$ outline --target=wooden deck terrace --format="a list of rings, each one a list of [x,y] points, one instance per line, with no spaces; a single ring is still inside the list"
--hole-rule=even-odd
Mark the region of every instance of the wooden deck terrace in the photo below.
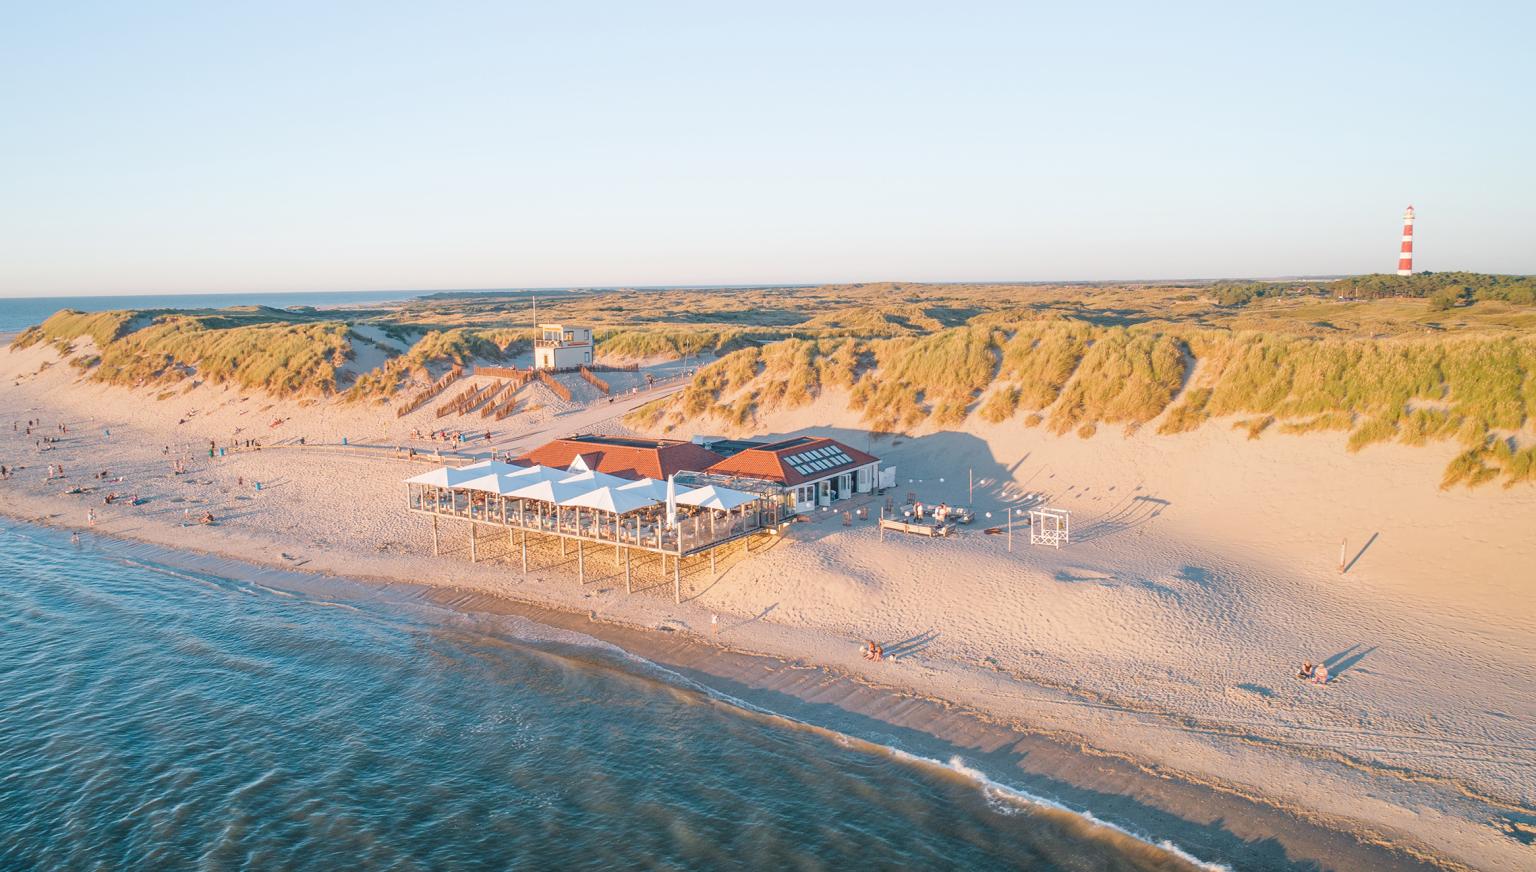
[[[660,506],[620,515],[589,508],[560,506],[540,501],[503,497],[489,493],[412,484],[407,486],[407,511],[432,517],[433,555],[439,555],[440,519],[464,520],[468,528],[471,562],[478,561],[479,525],[507,530],[511,546],[515,534],[523,575],[528,571],[527,535],[559,537],[562,557],[570,544],[575,542],[579,579],[585,583],[585,545],[590,544],[614,546],[616,556],[624,561],[626,592],[633,592],[632,550],[660,555],[663,574],[671,557],[675,601],[681,601],[681,562],[707,553],[713,574],[717,549],[755,536],[778,534],[781,524],[790,521],[781,502],[766,497],[730,511],[680,507],[676,526],[668,529]]]

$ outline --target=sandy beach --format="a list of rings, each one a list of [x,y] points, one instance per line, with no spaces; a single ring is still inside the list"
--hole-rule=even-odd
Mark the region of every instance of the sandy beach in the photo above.
[[[826,513],[723,559],[717,575],[689,566],[681,606],[655,567],[641,566],[641,590],[626,596],[619,567],[592,558],[584,586],[554,546],[538,552],[526,577],[496,542],[471,565],[464,531],[448,530],[443,557],[432,558],[428,523],[403,511],[402,479],[429,466],[400,457],[396,447],[434,448],[409,434],[436,426],[429,409],[396,420],[391,410],[326,401],[281,401],[208,385],[164,395],[77,381],[46,345],[4,354],[6,385],[0,389],[0,463],[21,468],[1,485],[8,516],[83,529],[93,509],[99,534],[286,569],[402,584],[455,609],[525,609],[607,639],[736,696],[809,722],[946,761],[946,753],[986,764],[988,775],[1140,827],[1193,851],[1216,845],[1263,868],[1528,868],[1536,863],[1536,608],[1527,591],[1536,561],[1536,493],[1529,487],[1438,490],[1452,446],[1377,445],[1351,455],[1341,434],[1247,436],[1218,422],[1176,437],[1103,429],[1091,438],[1059,437],[1012,422],[871,439],[836,393],[770,420],[767,435],[818,432],[874,452],[924,501],[974,502],[979,520],[952,540],[881,539],[872,523]],[[657,394],[652,391],[607,402],[553,398],[493,426],[464,456],[528,448],[566,432],[621,429],[618,416]],[[1029,494],[1074,512],[1075,542],[1059,551],[984,532]],[[1336,680],[1321,688],[1292,677],[1303,658],[1327,663]],[[879,639],[896,660],[870,664],[857,653],[860,639]],[[263,446],[209,459],[208,442],[262,441]],[[108,490],[140,495],[140,506],[101,503]],[[63,464],[65,481],[45,479],[49,464]],[[718,640],[708,634],[711,614],[722,616]],[[206,510],[219,526],[188,524]]]

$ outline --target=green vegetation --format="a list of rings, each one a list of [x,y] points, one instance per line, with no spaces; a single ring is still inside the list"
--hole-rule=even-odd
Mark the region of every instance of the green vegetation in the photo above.
[[[1429,298],[1433,300],[1462,299],[1469,301],[1497,300],[1526,305],[1536,304],[1536,277],[1495,275],[1461,272],[1434,273],[1424,272],[1408,276],[1374,274],[1341,279],[1330,286],[1331,291],[1341,297],[1361,299],[1379,299],[1389,297]]]
[[[88,335],[95,343],[98,350],[103,348],[125,335],[136,318],[150,313],[139,313],[125,310],[94,313],[83,313],[73,310],[65,309],[57,312],[42,324],[31,327],[17,336],[11,345],[17,348],[26,348],[42,341],[51,341],[62,351],[77,339]]]
[[[1227,418],[1255,439],[1272,429],[1291,434],[1328,430],[1347,430],[1349,451],[1390,440],[1412,445],[1455,439],[1468,448],[1447,473],[1446,483],[1476,485],[1500,476],[1507,483],[1536,480],[1531,424],[1536,421],[1536,335],[1494,332],[1463,335],[1413,334],[1380,339],[1230,330],[1151,322],[1123,328],[1058,318],[1014,323],[989,318],[987,325],[950,328],[917,338],[822,341],[788,340],[734,353],[706,368],[675,401],[648,405],[631,419],[638,427],[674,427],[705,416],[748,430],[764,413],[809,402],[837,375],[836,386],[848,389],[848,403],[872,428],[898,430],[962,425],[971,415],[999,425],[1026,411],[1025,427],[1046,423],[1053,432],[1092,435],[1104,424],[1119,424],[1129,431],[1160,417],[1159,434],[1187,432],[1212,419]]]
[[[1323,431],[1343,432],[1349,451],[1391,441],[1414,446],[1452,441],[1462,453],[1446,472],[1446,486],[1533,480],[1536,453],[1536,278],[1462,273],[1373,275],[1339,280],[1118,285],[935,285],[888,283],[734,289],[580,290],[540,295],[538,320],[588,325],[596,331],[598,357],[612,360],[695,359],[702,363],[692,383],[668,399],[642,407],[628,419],[637,427],[675,429],[705,418],[744,431],[771,425],[770,416],[834,393],[871,428],[1045,427],[1058,434],[1155,427],[1159,434],[1180,434],[1216,421],[1258,438]],[[199,382],[228,383],[281,395],[340,396],[346,400],[388,402],[405,390],[414,396],[452,367],[527,355],[533,312],[527,293],[438,294],[389,310],[330,312],[249,308],[202,312],[61,312],[16,338],[14,348],[49,345],[85,377],[117,384],[187,388]]]
[[[727,353],[741,346],[745,333],[741,330],[620,330],[598,334],[596,338],[596,353],[600,358],[612,360],[641,360],[655,358],[679,359]]]

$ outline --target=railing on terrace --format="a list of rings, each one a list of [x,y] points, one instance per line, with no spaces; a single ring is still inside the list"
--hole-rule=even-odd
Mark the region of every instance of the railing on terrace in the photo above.
[[[731,512],[699,510],[680,518],[675,527],[667,528],[661,508],[619,516],[594,510],[555,506],[535,501],[503,498],[496,495],[412,485],[408,487],[408,510],[450,517],[507,528],[689,556],[774,527],[785,519],[780,504],[761,501]]]

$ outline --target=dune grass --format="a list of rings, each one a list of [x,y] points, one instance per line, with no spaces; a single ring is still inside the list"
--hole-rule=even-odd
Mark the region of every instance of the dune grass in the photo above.
[[[917,337],[829,340],[786,340],[734,353],[705,369],[675,401],[637,413],[632,422],[645,427],[661,421],[674,428],[694,419],[711,418],[742,429],[759,423],[763,414],[808,403],[832,383],[848,389],[848,403],[875,430],[961,427],[972,415],[998,425],[1025,413],[1024,426],[1047,425],[1054,433],[1092,435],[1103,425],[1119,424],[1129,431],[1160,417],[1159,434],[1188,432],[1213,419],[1228,419],[1256,440],[1272,430],[1288,434],[1345,429],[1350,452],[1391,440],[1412,445],[1455,439],[1467,447],[1447,474],[1447,484],[1480,484],[1491,475],[1510,481],[1532,480],[1536,456],[1507,434],[1527,432],[1536,417],[1536,337],[1514,335],[1400,336],[1381,340],[1149,325],[1105,326],[1070,320],[992,321],[985,327],[967,325]]]
[[[476,360],[500,360],[531,347],[531,332],[514,328],[484,329],[457,328],[428,331],[404,353],[390,358],[379,368],[359,376],[346,394],[346,399],[383,401],[411,382],[431,383],[439,374],[432,371],[433,366],[443,372],[455,366],[469,367]]]
[[[1447,472],[1447,486],[1531,480],[1536,438],[1536,304],[1530,277],[1457,274],[1367,277],[1331,282],[1069,286],[883,283],[731,289],[575,290],[540,298],[539,319],[595,326],[599,356],[631,360],[717,356],[683,391],[632,414],[636,426],[679,428],[705,419],[742,431],[762,429],[774,412],[798,408],[837,391],[872,430],[962,428],[973,422],[1090,435],[1115,424],[1128,431],[1152,422],[1162,435],[1236,424],[1258,438],[1326,431],[1345,432],[1347,449],[1367,452],[1372,445],[1457,443],[1461,454]],[[87,377],[121,384],[222,381],[281,395],[342,393],[345,399],[386,400],[404,388],[416,390],[453,366],[503,358],[526,347],[532,313],[526,293],[434,296],[390,310],[338,313],[242,308],[205,312],[62,312],[15,338],[15,349],[47,342]],[[344,365],[359,337],[348,330],[363,323],[392,338],[384,364],[352,381]]]
[[[43,341],[53,342],[62,352],[75,340],[83,336],[90,336],[98,349],[102,349],[128,333],[135,320],[147,318],[151,313],[141,313],[129,310],[120,310],[91,313],[84,313],[68,309],[57,312],[39,325],[32,326],[18,335],[12,342],[12,346],[19,349],[26,348]]]
[[[613,360],[641,360],[657,358],[680,359],[708,354],[719,355],[742,347],[747,332],[740,330],[697,330],[631,329],[604,332],[597,336],[595,351],[598,357]]]
[[[139,385],[193,378],[215,384],[231,383],[281,396],[335,393],[337,371],[351,355],[348,326],[340,321],[299,324],[263,323],[224,327],[203,316],[169,315],[158,317],[154,323],[112,342],[103,349],[92,378],[119,385]]]

